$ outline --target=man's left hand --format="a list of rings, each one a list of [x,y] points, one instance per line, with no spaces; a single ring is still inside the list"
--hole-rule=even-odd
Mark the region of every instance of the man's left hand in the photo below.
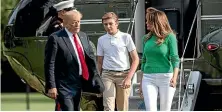
[[[130,87],[131,85],[131,78],[126,77],[123,81],[122,84],[122,88],[126,89]]]

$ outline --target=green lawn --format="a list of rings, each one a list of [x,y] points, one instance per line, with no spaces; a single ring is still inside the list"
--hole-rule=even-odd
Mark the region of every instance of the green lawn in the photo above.
[[[4,111],[25,111],[26,109],[26,93],[1,93],[1,110]],[[43,95],[39,93],[30,93],[30,110],[33,111],[54,111],[54,105],[55,107],[54,100],[50,99]]]

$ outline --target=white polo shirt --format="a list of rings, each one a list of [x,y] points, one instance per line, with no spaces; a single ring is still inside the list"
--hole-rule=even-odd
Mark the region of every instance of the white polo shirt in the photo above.
[[[104,56],[103,61],[102,69],[115,70],[125,70],[130,68],[129,55],[128,51],[129,52],[130,52],[136,49],[136,48],[132,39],[131,35],[120,31],[119,31],[114,35],[113,36],[109,34],[108,33],[102,36],[98,39],[97,50],[97,56]]]

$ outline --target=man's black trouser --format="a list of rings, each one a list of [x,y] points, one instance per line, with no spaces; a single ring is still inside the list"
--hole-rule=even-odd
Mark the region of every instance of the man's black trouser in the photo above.
[[[58,95],[56,101],[56,105],[55,110],[58,111],[79,111],[80,109],[80,102],[81,94],[81,90],[77,90],[79,91],[72,92],[72,97],[62,97]]]

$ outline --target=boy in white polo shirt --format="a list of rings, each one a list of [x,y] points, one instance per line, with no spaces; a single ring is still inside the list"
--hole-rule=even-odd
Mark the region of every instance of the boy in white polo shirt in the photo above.
[[[115,107],[115,100],[116,102],[117,110],[120,111],[127,111],[128,109],[128,100],[130,93],[131,80],[136,70],[139,63],[139,58],[137,53],[136,48],[133,42],[131,35],[123,32],[119,31],[118,27],[119,23],[118,22],[118,18],[116,14],[112,12],[107,12],[102,18],[102,22],[107,33],[99,38],[98,40],[97,49],[98,64],[99,72],[101,73],[103,82],[105,86],[105,90],[103,94],[103,102],[104,110],[107,111],[114,111]],[[130,64],[129,57],[129,53],[132,60],[131,67]]]

